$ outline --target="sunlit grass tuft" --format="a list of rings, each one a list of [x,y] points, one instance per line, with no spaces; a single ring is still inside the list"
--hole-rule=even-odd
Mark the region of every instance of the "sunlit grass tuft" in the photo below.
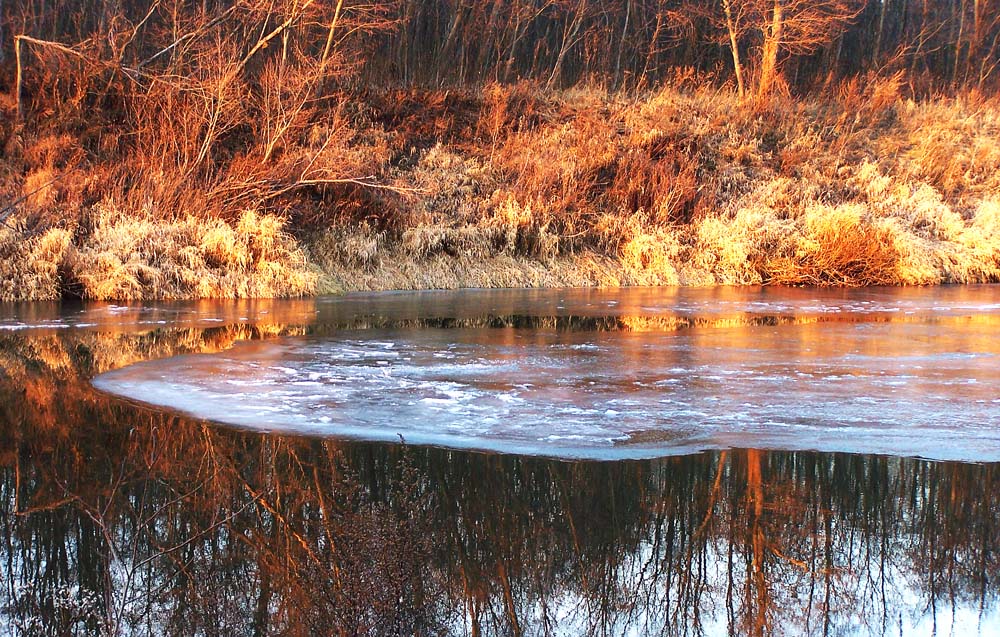
[[[201,219],[190,217],[175,222],[128,215],[113,210],[102,210],[91,236],[84,246],[76,251],[71,274],[79,283],[82,298],[130,300],[144,298],[241,298],[309,295],[314,292],[317,276],[294,241],[283,232],[284,222],[278,218],[249,211],[245,213],[235,227],[219,219]]]
[[[50,229],[39,235],[33,235],[0,225],[0,300],[13,301],[59,299],[62,293],[62,273],[71,254],[71,235],[67,230],[59,228]]]

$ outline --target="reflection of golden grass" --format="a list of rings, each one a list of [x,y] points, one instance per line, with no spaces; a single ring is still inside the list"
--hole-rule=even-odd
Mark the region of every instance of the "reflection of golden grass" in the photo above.
[[[27,367],[43,369],[54,376],[85,378],[142,361],[192,353],[213,353],[228,350],[239,342],[305,334],[306,326],[291,326],[275,323],[240,323],[221,327],[205,328],[191,327],[151,332],[97,332],[85,331],[77,333],[48,332],[27,334],[19,333],[4,337],[3,355],[0,355],[0,370],[10,378],[25,377]]]
[[[239,324],[218,328],[190,328],[146,334],[124,334],[89,332],[79,339],[88,349],[88,373],[96,374],[126,366],[140,361],[194,353],[215,353],[231,349],[237,342],[303,334],[306,328],[264,323],[260,324]]]
[[[624,316],[619,319],[620,324],[625,331],[634,332],[657,332],[659,331],[670,332],[691,327],[691,320],[686,317],[674,316],[660,317],[638,316]]]
[[[741,314],[737,315],[714,317],[663,316],[624,316],[619,319],[620,328],[630,332],[671,332],[692,328],[722,329],[758,327],[764,325],[808,325],[843,320],[839,317],[818,315],[806,316],[773,316]]]
[[[23,390],[24,397],[37,417],[35,427],[44,426],[53,431],[59,431],[67,408],[77,409],[88,403],[83,400],[75,401],[67,393],[88,391],[89,385],[86,381],[94,375],[143,361],[191,353],[210,353],[224,351],[241,341],[262,339],[305,333],[305,327],[265,324],[241,324],[212,328],[191,328],[139,333],[98,332],[20,333],[0,337],[0,376]]]
[[[902,315],[898,313],[869,314],[829,313],[794,316],[740,314],[726,316],[700,317],[674,315],[656,316],[629,315],[617,318],[617,328],[630,332],[672,332],[693,328],[718,329],[749,328],[764,326],[816,326],[820,330],[822,325],[834,323],[892,323],[923,324],[929,322],[926,316]],[[1000,327],[1000,315],[976,314],[968,315],[934,317],[933,321],[935,325],[951,326],[965,338],[979,338],[979,334],[989,334],[984,328]],[[819,332],[810,332],[801,338],[804,346],[811,347],[823,340]],[[746,331],[744,336],[749,344],[759,336],[751,329]],[[873,347],[879,347],[878,342],[872,342]],[[984,346],[987,351],[993,346]]]

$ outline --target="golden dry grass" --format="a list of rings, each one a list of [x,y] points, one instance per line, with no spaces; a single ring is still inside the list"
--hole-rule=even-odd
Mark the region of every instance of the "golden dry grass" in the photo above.
[[[210,179],[193,184],[161,157],[166,137],[138,158],[144,176],[130,183],[114,165],[83,162],[82,143],[65,133],[21,139],[8,161],[11,173],[21,175],[7,191],[20,196],[58,177],[58,183],[28,198],[13,228],[0,228],[0,270],[6,275],[0,294],[4,299],[53,298],[66,294],[105,299],[295,296],[335,290],[473,286],[795,284],[854,285],[1000,281],[1000,102],[974,94],[916,102],[902,97],[900,78],[844,84],[832,97],[796,99],[780,96],[766,105],[742,105],[728,90],[666,88],[637,97],[584,88],[558,93],[528,84],[488,86],[480,95],[414,91],[389,95],[327,115],[318,110],[294,126],[303,134],[283,137],[268,162],[260,148],[237,149]],[[348,184],[308,184],[273,198],[274,187],[295,175],[336,177],[368,174],[378,188]]]
[[[145,298],[251,298],[308,295],[314,293],[317,277],[294,240],[284,232],[284,221],[271,215],[259,215],[252,211],[245,212],[235,226],[218,219],[200,219],[189,217],[173,222],[134,216],[111,210],[102,210],[97,224],[87,244],[74,252],[71,275],[82,285],[82,298],[127,300]]]
[[[247,211],[235,226],[218,219],[198,219],[193,217],[172,221],[126,214],[110,208],[98,207],[94,210],[95,226],[79,246],[74,244],[72,232],[56,228],[37,236],[0,227],[0,274],[3,278],[0,296],[5,300],[56,299],[68,293],[85,299],[116,300],[203,298],[250,298],[301,296],[314,294],[318,276],[295,241],[284,232],[284,221],[276,217]]]
[[[481,116],[490,143],[470,148],[431,149],[417,165],[439,165],[444,154],[450,166],[476,166],[465,190],[451,189],[447,210],[464,212],[416,220],[398,236],[381,235],[377,250],[385,256],[359,276],[360,288],[380,287],[376,276],[384,276],[388,287],[451,287],[457,278],[437,265],[441,257],[480,259],[485,265],[504,255],[577,273],[577,263],[600,255],[606,265],[593,283],[629,285],[796,284],[845,285],[921,284],[999,280],[997,217],[1000,103],[974,96],[915,103],[900,96],[900,78],[844,85],[837,97],[796,102],[787,97],[755,108],[738,105],[731,93],[706,88],[684,91],[667,88],[637,100],[580,89],[560,94],[537,93],[530,107],[536,121],[514,125],[503,89],[490,87]],[[341,285],[354,288],[350,259],[342,259]],[[521,277],[520,284],[533,284],[537,278]],[[497,121],[510,127],[504,135]]]
[[[27,236],[23,233],[4,226],[0,226],[0,300],[11,301],[59,299],[62,293],[60,270],[65,264],[71,238],[70,234],[62,229],[51,229],[40,236]]]

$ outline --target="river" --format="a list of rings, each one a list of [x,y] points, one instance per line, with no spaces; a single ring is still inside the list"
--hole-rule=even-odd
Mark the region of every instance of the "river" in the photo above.
[[[989,286],[854,289],[758,288],[470,291],[370,294],[308,300],[186,303],[9,305],[0,309],[0,627],[12,634],[709,635],[1000,635],[1000,336],[1000,289]]]

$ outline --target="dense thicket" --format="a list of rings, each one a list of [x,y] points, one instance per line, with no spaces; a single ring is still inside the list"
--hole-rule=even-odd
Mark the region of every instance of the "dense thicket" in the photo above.
[[[27,0],[2,4],[2,57],[12,60],[16,34],[106,54],[103,58],[140,72],[188,54],[198,38],[212,34],[247,53],[275,28],[281,33],[270,56],[288,60],[290,45],[304,47],[317,57],[351,44],[350,61],[367,69],[367,80],[393,85],[479,85],[489,81],[537,80],[555,87],[587,80],[613,86],[647,86],[692,70],[736,83],[744,74],[748,89],[769,89],[777,70],[792,88],[811,88],[851,74],[906,72],[913,88],[921,90],[996,85],[1000,40],[1000,2],[996,0],[544,0],[286,0],[266,2],[247,0],[122,0]],[[24,42],[35,57],[74,56],[36,43]]]

